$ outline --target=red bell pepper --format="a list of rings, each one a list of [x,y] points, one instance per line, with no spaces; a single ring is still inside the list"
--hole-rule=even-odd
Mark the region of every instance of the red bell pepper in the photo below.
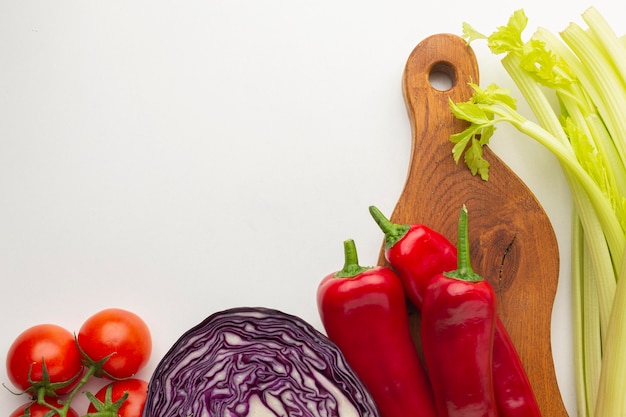
[[[327,276],[320,282],[317,293],[317,304],[322,323],[330,340],[340,348],[349,364],[370,392],[382,417],[436,417],[435,406],[431,388],[423,365],[411,337],[403,287],[396,274],[389,268],[380,266],[374,267],[361,267],[358,263],[358,258],[354,241],[350,239],[344,242],[345,262],[343,269]]]
[[[423,225],[418,224],[404,225],[392,223],[376,207],[370,206],[370,213],[385,234],[385,257],[402,281],[408,298],[415,307],[420,311],[426,286],[434,276],[442,272],[453,270],[457,263],[457,251],[454,245],[443,235]],[[498,316],[496,321],[493,352],[493,370],[495,385],[494,389],[500,417],[540,417],[541,413],[527,374],[515,347],[503,323]]]
[[[492,366],[493,343],[496,317],[496,295],[490,284],[472,270],[469,255],[469,246],[467,226],[467,212],[463,206],[459,223],[458,269],[437,275],[429,281],[425,291],[421,311],[421,337],[424,358],[432,386],[439,417],[494,417],[498,415],[494,389]]]

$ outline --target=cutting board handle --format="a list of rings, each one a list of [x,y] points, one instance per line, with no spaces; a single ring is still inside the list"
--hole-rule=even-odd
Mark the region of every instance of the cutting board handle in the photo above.
[[[465,123],[451,116],[449,105],[449,99],[456,101],[465,100],[471,96],[472,90],[468,84],[469,80],[478,84],[479,72],[477,63],[473,50],[461,39],[455,35],[439,34],[425,39],[414,49],[407,62],[403,76],[403,93],[413,134],[413,143],[407,181],[411,183],[419,183],[430,179],[421,177],[425,171],[424,165],[430,165],[434,172],[440,162],[450,166],[451,150],[449,136],[465,127]],[[442,79],[451,86],[447,89],[439,89],[432,81]],[[455,166],[456,170],[461,171],[462,166]]]

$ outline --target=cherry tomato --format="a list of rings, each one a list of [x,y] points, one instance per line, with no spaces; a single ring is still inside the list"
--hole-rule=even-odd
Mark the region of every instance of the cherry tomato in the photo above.
[[[105,401],[105,396],[108,386],[112,386],[111,401],[114,402],[118,400],[123,396],[125,392],[128,392],[128,396],[124,401],[118,411],[118,417],[141,417],[147,396],[148,382],[139,379],[131,378],[126,380],[115,381],[106,386],[102,387],[95,395],[97,399],[103,402]],[[92,413],[98,411],[93,404],[89,404],[88,413]]]
[[[102,368],[105,374],[114,378],[128,378],[134,375],[145,366],[150,357],[152,349],[152,341],[149,329],[145,322],[137,315],[129,311],[117,308],[109,308],[101,311],[88,318],[80,329],[77,337],[79,345],[85,354],[93,361],[99,361],[111,355]]]
[[[49,408],[43,405],[40,405],[35,402],[31,403],[28,403],[21,406],[11,413],[9,417],[20,417],[25,416],[26,410],[29,407],[30,417],[42,417],[46,415],[50,410]],[[78,417],[78,413],[70,407],[67,414],[67,417]],[[61,404],[57,401],[52,399],[47,401],[52,405],[60,408]],[[59,416],[56,413],[52,416],[57,417]]]
[[[74,336],[66,329],[54,324],[40,324],[27,329],[18,336],[8,350],[6,361],[7,373],[10,380],[16,387],[22,390],[26,390],[30,387],[29,378],[35,382],[41,382],[43,377],[42,363],[44,359],[50,382],[54,384],[66,382],[75,378],[74,382],[62,388],[51,387],[56,394],[63,394],[68,392],[79,382],[77,376],[83,369],[81,358]]]

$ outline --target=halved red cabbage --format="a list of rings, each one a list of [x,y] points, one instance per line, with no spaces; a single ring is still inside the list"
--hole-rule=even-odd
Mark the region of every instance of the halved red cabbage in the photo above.
[[[239,307],[215,313],[182,335],[159,363],[150,380],[143,417],[296,417],[380,417],[369,393],[349,366],[336,345],[301,318],[271,309],[259,307]]]

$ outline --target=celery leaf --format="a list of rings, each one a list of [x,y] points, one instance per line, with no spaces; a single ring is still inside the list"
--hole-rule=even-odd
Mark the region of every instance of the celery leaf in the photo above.
[[[472,174],[473,175],[479,174],[484,181],[488,181],[488,173],[490,164],[483,157],[483,145],[481,140],[475,138],[472,139],[470,147],[466,150],[464,159]]]
[[[487,40],[488,38],[487,36],[481,33],[476,30],[470,25],[465,22],[462,25],[462,38],[466,40],[468,44],[476,40]]]
[[[521,37],[522,33],[526,27],[528,20],[522,8],[512,14],[506,26],[501,26],[497,28],[495,32],[488,37],[488,46],[494,54],[498,54],[507,53],[521,49],[524,44]]]
[[[475,91],[471,101],[480,104],[489,104],[487,105],[498,104],[503,105],[512,109],[516,109],[516,99],[511,95],[511,91],[509,89],[501,88],[497,84],[493,83],[484,89],[474,84],[470,84]],[[489,118],[492,119],[493,115]]]
[[[482,108],[471,101],[456,103],[450,101],[450,107],[453,114],[458,118],[469,122],[475,124],[481,125],[489,122],[494,118],[485,112]]]

